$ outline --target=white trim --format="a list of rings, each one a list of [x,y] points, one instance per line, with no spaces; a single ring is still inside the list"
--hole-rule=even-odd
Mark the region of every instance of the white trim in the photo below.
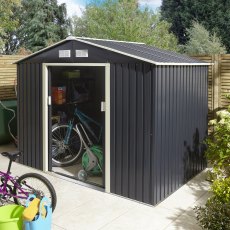
[[[110,193],[110,176],[111,178],[110,169],[110,64],[106,64],[105,69],[105,110],[105,154],[105,191],[109,193]]]
[[[70,39],[68,39],[68,37],[65,39],[70,40],[78,39],[76,40],[81,39],[88,39],[98,41],[110,41],[120,43],[118,42],[127,43],[130,44],[128,43],[135,44],[144,44],[145,46],[145,43],[141,42],[134,42],[128,41],[118,40],[104,39],[93,38],[87,37],[72,37],[72,35]]]
[[[156,65],[161,66],[205,66],[214,65],[214,63],[172,63],[156,62]]]
[[[104,67],[108,65],[110,63],[43,63],[43,65],[52,66],[78,66],[82,67],[80,66],[84,67],[87,66],[91,67],[95,66],[95,67],[99,66],[97,67],[101,67],[105,66]]]
[[[45,63],[44,65],[43,63],[42,68],[43,73],[42,78],[42,106],[43,110],[42,115],[43,113],[43,120],[42,118],[43,124],[42,123],[43,131],[42,129],[43,136],[43,171],[48,171],[48,67]]]
[[[109,193],[110,191],[110,64],[108,63],[54,63],[43,63],[42,67],[43,69],[42,83],[43,91],[42,89],[43,98],[42,96],[43,114],[43,167],[43,171],[48,171],[48,155],[49,151],[48,138],[48,67],[55,66],[71,66],[92,67],[96,66],[101,67],[105,67],[105,103],[106,107],[105,114],[105,191]]]

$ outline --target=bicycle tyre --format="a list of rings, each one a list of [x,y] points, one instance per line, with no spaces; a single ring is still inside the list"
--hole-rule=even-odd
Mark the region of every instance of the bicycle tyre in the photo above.
[[[18,178],[17,183],[20,184],[24,191],[26,191],[30,194],[33,194],[40,199],[46,196],[51,203],[52,209],[53,212],[55,208],[57,201],[57,197],[56,192],[53,186],[49,180],[43,176],[39,174],[35,173],[27,173],[25,174],[24,174]],[[26,199],[14,198],[14,202],[17,204],[25,206]],[[35,188],[35,187],[31,181],[29,182],[27,181],[31,179],[34,180],[38,182],[38,188]],[[16,196],[18,194],[18,190],[15,186],[13,192]],[[42,186],[47,189],[46,190],[45,192],[43,188],[41,191]],[[28,185],[24,184],[27,182]]]
[[[82,145],[83,147],[82,141],[76,129],[74,128],[72,129],[69,141],[69,144],[67,145],[64,144],[64,140],[68,129],[68,125],[54,125],[52,129],[52,165],[55,166],[67,166],[71,165],[77,161],[81,156],[82,152]]]

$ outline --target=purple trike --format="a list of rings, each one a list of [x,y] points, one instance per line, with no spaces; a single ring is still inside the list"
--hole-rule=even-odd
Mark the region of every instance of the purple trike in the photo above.
[[[9,203],[13,202],[17,204],[24,205],[25,207],[26,201],[30,194],[34,195],[41,200],[44,196],[47,197],[51,204],[53,212],[55,208],[57,200],[56,193],[54,188],[48,179],[41,175],[36,173],[26,173],[19,177],[15,177],[11,175],[11,168],[12,162],[16,160],[21,154],[21,152],[2,152],[1,155],[9,158],[9,163],[8,167],[7,172],[0,171],[0,206]]]

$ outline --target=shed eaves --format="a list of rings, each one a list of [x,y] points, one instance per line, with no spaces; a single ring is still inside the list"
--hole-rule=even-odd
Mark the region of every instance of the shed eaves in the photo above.
[[[51,46],[38,51],[14,63],[18,63],[22,61],[45,51],[60,44],[69,40],[73,40],[88,44],[94,46],[107,50],[127,56],[140,60],[157,65],[211,65],[209,63],[192,58],[185,55],[180,54],[170,51],[168,51],[151,46],[149,46],[143,43],[131,42],[111,40],[99,39],[90,38],[82,37],[75,37],[71,36]]]

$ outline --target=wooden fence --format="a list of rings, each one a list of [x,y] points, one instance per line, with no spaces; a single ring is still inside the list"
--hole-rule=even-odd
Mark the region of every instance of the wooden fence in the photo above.
[[[17,98],[16,97],[15,86],[17,85],[16,78],[17,74],[16,73],[16,64],[12,64],[16,61],[25,56],[17,55],[0,55],[0,100],[13,99]]]
[[[209,115],[209,119],[211,119],[215,116],[215,112],[219,110],[219,109],[226,108],[230,103],[230,102],[225,96],[226,94],[230,94],[230,54],[225,54],[221,55],[199,56],[194,57],[207,62],[214,64],[209,66],[208,87],[208,99]]]

